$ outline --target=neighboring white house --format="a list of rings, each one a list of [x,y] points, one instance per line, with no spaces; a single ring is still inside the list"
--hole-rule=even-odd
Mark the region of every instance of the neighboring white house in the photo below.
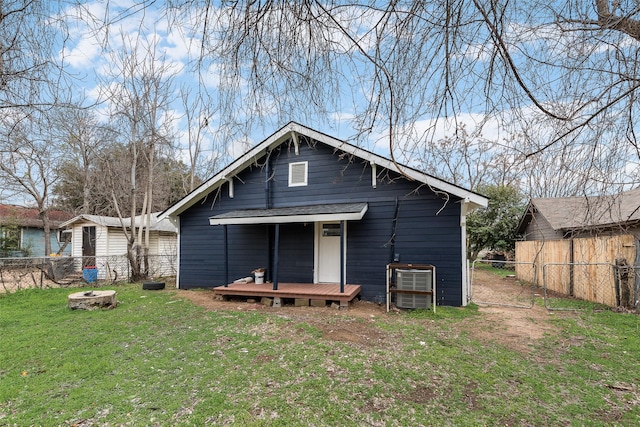
[[[128,264],[126,260],[127,248],[127,239],[123,229],[123,223],[127,230],[131,230],[130,218],[121,219],[114,217],[83,214],[63,223],[59,227],[71,229],[72,238],[72,256],[83,260],[76,265],[78,269],[92,267],[97,268],[97,278],[114,280],[116,275],[121,278],[128,275]],[[166,276],[175,275],[177,248],[177,228],[168,220],[158,221],[158,213],[153,213],[150,220],[149,250],[150,260],[150,274],[154,276]],[[136,216],[135,221],[135,228],[139,227],[143,222],[142,216]]]

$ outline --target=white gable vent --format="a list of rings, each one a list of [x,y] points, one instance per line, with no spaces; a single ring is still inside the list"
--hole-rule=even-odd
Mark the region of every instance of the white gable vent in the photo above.
[[[289,164],[289,181],[288,185],[291,187],[296,186],[306,186],[308,183],[308,162],[297,162]]]

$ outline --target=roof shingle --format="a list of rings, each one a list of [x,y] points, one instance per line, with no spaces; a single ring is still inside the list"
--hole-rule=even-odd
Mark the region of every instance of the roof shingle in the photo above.
[[[640,221],[640,187],[636,189],[610,196],[573,197],[561,198],[539,198],[531,199],[529,210],[532,208],[538,211],[547,220],[554,230],[563,230],[606,227],[618,225]]]

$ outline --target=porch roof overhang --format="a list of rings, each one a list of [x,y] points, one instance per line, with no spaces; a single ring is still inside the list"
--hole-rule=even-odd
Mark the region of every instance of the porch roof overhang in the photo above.
[[[368,208],[368,203],[362,202],[360,203],[324,204],[303,206],[263,209],[255,209],[237,210],[214,216],[209,218],[210,225],[266,224],[299,223],[310,222],[327,221],[358,220],[362,219]]]

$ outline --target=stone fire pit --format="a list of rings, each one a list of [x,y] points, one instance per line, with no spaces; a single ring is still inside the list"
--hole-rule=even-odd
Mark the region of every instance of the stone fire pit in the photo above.
[[[87,291],[74,293],[68,296],[68,307],[72,309],[93,310],[102,308],[107,309],[111,309],[115,308],[117,304],[116,297],[116,292],[112,290],[104,290],[102,291]]]

